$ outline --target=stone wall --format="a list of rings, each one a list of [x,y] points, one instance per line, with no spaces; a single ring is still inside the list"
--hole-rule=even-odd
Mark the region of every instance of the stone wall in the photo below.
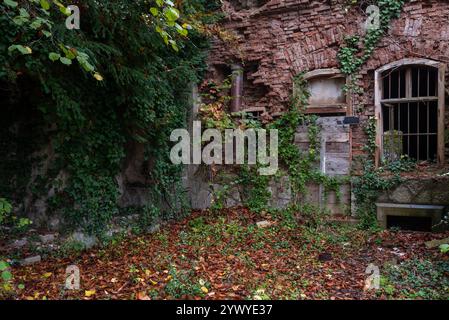
[[[426,205],[444,205],[449,207],[449,176],[444,177],[438,177],[422,179],[417,178],[408,180],[393,190],[384,193],[380,195],[378,202],[383,203],[411,204]]]

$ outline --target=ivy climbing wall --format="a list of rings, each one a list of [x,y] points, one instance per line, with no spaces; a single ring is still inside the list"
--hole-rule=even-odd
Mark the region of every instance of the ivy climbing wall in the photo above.
[[[358,5],[348,6],[346,0],[336,1],[271,0],[261,5],[242,10],[229,3],[225,8],[226,18],[222,26],[234,34],[235,40],[231,43],[215,40],[209,59],[210,76],[215,77],[232,63],[242,63],[245,73],[243,109],[266,108],[268,120],[287,109],[293,85],[293,77],[301,72],[330,68],[340,68],[338,53],[344,42],[346,36],[357,35],[364,39],[363,25],[367,17]],[[366,155],[365,147],[368,138],[365,133],[363,124],[374,114],[374,71],[387,64],[405,58],[425,58],[447,63],[449,50],[449,28],[446,20],[449,15],[449,2],[441,0],[427,1],[411,0],[404,4],[399,18],[390,21],[390,28],[380,41],[354,78],[355,84],[361,88],[363,93],[351,95],[350,104],[354,114],[360,117],[361,125],[352,127],[352,153],[354,157]],[[449,124],[449,108],[446,108],[446,128]]]
[[[320,157],[316,160],[316,165],[322,173],[332,177],[340,177],[342,179],[350,174],[351,161],[350,150],[350,126],[344,123],[344,117],[325,117],[317,119],[317,124],[320,129],[319,140],[320,138]],[[346,215],[351,205],[351,187],[349,183],[343,183],[339,188],[338,193],[334,191],[325,190],[321,184],[317,183],[309,183],[307,186],[306,202],[319,204],[323,208],[327,208],[333,215]],[[310,148],[310,140],[307,126],[304,125],[299,127],[295,136],[295,143],[302,152],[307,152]]]
[[[352,213],[363,211],[369,220],[376,215],[374,203],[379,199],[379,190],[389,190],[401,183],[400,174],[402,166],[392,175],[395,179],[384,179],[371,163],[376,149],[375,96],[375,71],[388,64],[404,59],[424,59],[437,61],[445,65],[449,62],[449,28],[446,20],[449,15],[449,2],[441,0],[424,1],[416,0],[374,0],[370,1],[322,0],[311,1],[293,0],[271,0],[243,8],[230,1],[223,1],[226,18],[222,25],[232,36],[232,41],[215,40],[208,61],[209,77],[215,80],[225,77],[231,65],[241,65],[243,70],[243,102],[241,108],[250,112],[264,110],[261,119],[268,123],[276,120],[290,111],[295,78],[299,74],[318,74],[325,69],[337,77],[338,72],[346,78],[347,99],[338,116],[353,116],[358,120],[348,130],[348,163],[348,175],[353,177],[351,185],[340,184],[337,188],[341,190],[337,201],[332,191],[329,195],[329,200],[324,201],[328,209],[337,214],[350,211],[336,209],[335,204],[350,204]],[[277,185],[270,185],[272,197],[271,203],[283,205],[297,195],[289,190],[290,179],[284,179]],[[381,27],[378,32],[364,31],[367,18],[366,8],[368,4],[377,4],[380,8]],[[309,203],[322,203],[322,193],[319,186],[326,179],[319,179],[318,183],[307,184]],[[446,151],[446,164],[449,164],[449,108],[446,107],[445,121]],[[341,158],[327,158],[328,167],[339,167]],[[414,168],[411,176],[421,175],[423,179],[432,179],[433,172],[419,173]],[[307,141],[305,130],[298,129],[298,134],[304,136],[298,147]],[[336,115],[320,113],[318,117],[331,117]],[[323,132],[334,127],[324,125]],[[446,89],[449,78],[446,74]],[[448,206],[447,201],[439,202]],[[300,194],[305,190],[296,190]]]

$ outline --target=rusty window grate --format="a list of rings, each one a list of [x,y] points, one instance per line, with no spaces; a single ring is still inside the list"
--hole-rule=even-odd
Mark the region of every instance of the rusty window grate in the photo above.
[[[405,154],[418,161],[436,161],[438,152],[438,68],[426,66],[407,66],[386,71],[382,75],[382,98],[381,102],[383,123],[383,156],[387,163],[398,159]]]

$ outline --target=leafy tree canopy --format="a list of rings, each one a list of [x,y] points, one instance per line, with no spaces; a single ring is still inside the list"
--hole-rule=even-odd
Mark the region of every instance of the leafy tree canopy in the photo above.
[[[184,126],[188,105],[187,100],[188,84],[199,80],[205,68],[204,62],[208,41],[201,31],[205,24],[214,22],[214,12],[221,6],[214,1],[198,0],[179,1],[175,4],[168,0],[127,0],[105,1],[85,0],[72,3],[80,8],[80,29],[69,30],[64,23],[70,13],[62,2],[55,0],[0,0],[0,53],[0,83],[3,90],[0,97],[5,103],[0,112],[1,143],[5,151],[2,156],[0,195],[18,201],[27,183],[26,179],[17,179],[31,171],[29,157],[45,141],[50,140],[57,156],[45,174],[32,182],[38,190],[57,190],[49,198],[48,203],[54,211],[62,210],[72,226],[80,225],[92,232],[100,232],[118,211],[117,202],[119,194],[116,178],[124,159],[126,142],[133,139],[145,145],[146,155],[154,164],[149,173],[155,199],[166,199],[179,177],[179,168],[169,162],[168,137],[172,129]],[[34,128],[27,138],[28,152],[24,154],[17,153],[8,130],[25,113],[33,117]],[[68,181],[61,181],[61,169],[68,173]],[[22,165],[17,164],[22,158]]]

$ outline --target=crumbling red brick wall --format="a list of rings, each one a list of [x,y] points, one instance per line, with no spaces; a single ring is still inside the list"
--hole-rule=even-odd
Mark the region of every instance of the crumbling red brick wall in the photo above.
[[[258,2],[243,7],[237,6],[235,1],[224,1],[224,9],[227,17],[223,23],[224,28],[236,34],[238,46],[232,46],[220,40],[214,41],[209,61],[210,70],[237,62],[243,63],[245,70],[244,93],[244,108],[265,107],[270,115],[281,112],[287,108],[292,88],[293,77],[301,72],[327,68],[339,68],[337,54],[345,36],[360,34],[366,17],[359,9],[347,9],[345,0],[273,0]],[[363,95],[353,97],[354,112],[361,118],[362,123],[374,114],[374,71],[384,65],[405,58],[425,58],[449,63],[449,2],[444,0],[410,0],[405,4],[400,17],[392,22],[390,31],[381,41],[369,60],[363,67],[357,78],[357,83],[365,90]],[[353,156],[363,154],[362,148],[367,138],[363,130],[363,125],[353,127]],[[449,108],[446,108],[446,128],[449,128]]]

